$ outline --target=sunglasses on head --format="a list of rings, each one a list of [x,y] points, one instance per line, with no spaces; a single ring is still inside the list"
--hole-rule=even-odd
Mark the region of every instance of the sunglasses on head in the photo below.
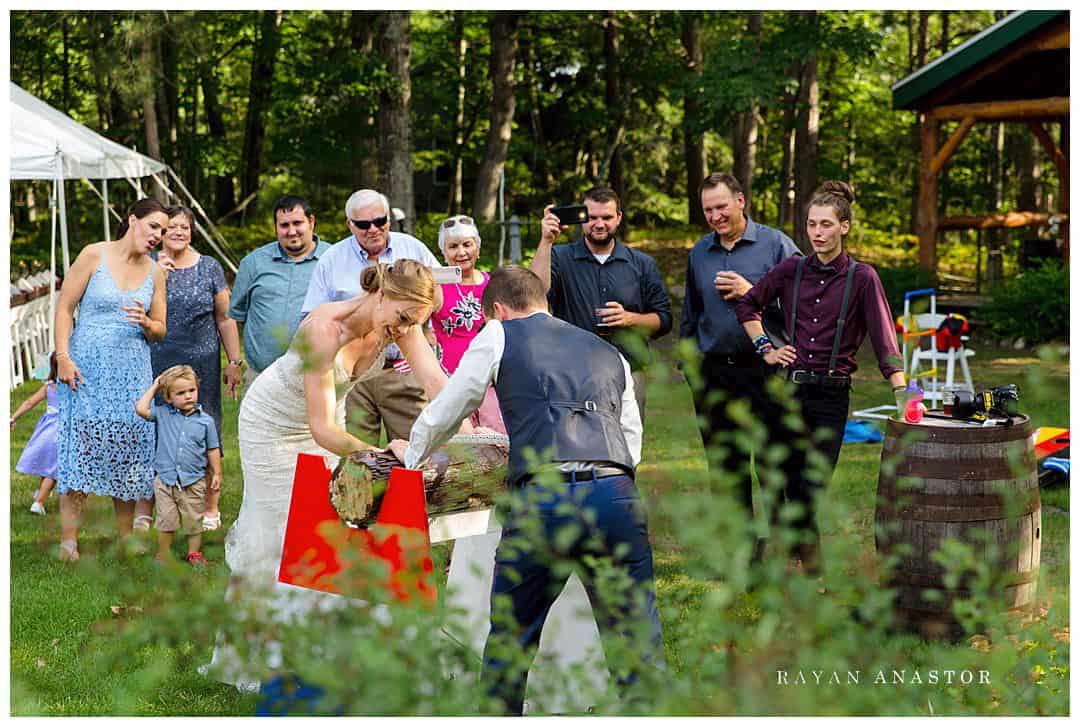
[[[475,226],[474,220],[470,217],[466,216],[460,216],[455,218],[451,218],[444,221],[442,225],[445,228],[450,228],[458,224]]]
[[[361,230],[367,230],[373,225],[378,228],[380,228],[388,222],[389,217],[384,215],[371,220],[360,220],[350,219],[351,223]]]

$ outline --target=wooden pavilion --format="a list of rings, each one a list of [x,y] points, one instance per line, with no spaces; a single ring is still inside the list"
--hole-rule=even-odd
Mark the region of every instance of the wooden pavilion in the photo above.
[[[1067,10],[1034,10],[1015,12],[897,83],[892,89],[894,108],[918,112],[921,123],[921,156],[917,220],[920,266],[933,272],[937,268],[937,233],[948,230],[1006,228],[1048,225],[1055,216],[1059,219],[1065,243],[1064,258],[1068,261],[1069,171],[1068,167],[1069,67],[1069,14]],[[982,121],[1026,123],[1056,165],[1059,181],[1056,211],[1021,210],[999,214],[938,217],[938,176],[975,123]],[[959,122],[947,140],[939,147],[939,135],[945,122]],[[1056,145],[1048,126],[1059,124],[1060,142]]]

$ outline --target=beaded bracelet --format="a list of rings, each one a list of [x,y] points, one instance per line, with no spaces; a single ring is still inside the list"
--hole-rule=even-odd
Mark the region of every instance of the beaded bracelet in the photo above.
[[[766,334],[762,334],[753,339],[753,344],[758,355],[765,355],[774,348],[772,343]]]

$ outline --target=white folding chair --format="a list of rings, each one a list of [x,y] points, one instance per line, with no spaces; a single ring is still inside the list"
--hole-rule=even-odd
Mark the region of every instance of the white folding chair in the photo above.
[[[11,308],[9,322],[11,339],[10,354],[10,371],[11,375],[10,388],[14,389],[22,384],[26,379],[25,365],[22,359],[22,343],[20,339],[22,329],[21,320],[25,312],[26,305],[22,305]]]

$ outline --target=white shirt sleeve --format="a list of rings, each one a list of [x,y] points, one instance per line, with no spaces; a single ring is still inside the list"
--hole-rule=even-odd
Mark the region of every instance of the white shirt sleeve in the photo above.
[[[625,386],[622,397],[620,423],[633,465],[635,469],[641,460],[642,438],[642,425],[634,391],[634,383],[630,366],[624,357],[620,356],[623,365],[625,378]]]
[[[405,455],[405,467],[414,469],[421,464],[456,432],[461,422],[482,403],[488,387],[497,380],[499,367],[505,346],[505,334],[498,320],[490,320],[472,341],[460,361],[459,365],[437,397],[424,408],[411,429],[410,442]]]

